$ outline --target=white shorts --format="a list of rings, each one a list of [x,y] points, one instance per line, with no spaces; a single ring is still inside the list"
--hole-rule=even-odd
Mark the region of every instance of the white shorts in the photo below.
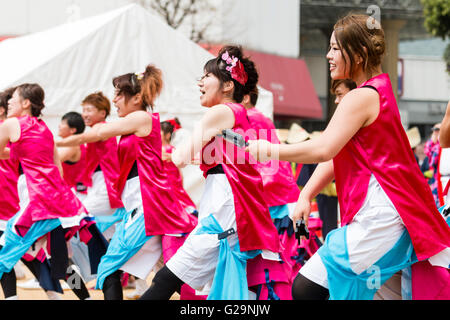
[[[91,215],[98,216],[110,215],[114,213],[115,209],[111,208],[109,198],[105,181],[104,176],[102,171],[96,171],[92,176],[92,186],[88,188],[86,197],[81,201],[87,210]]]
[[[405,227],[396,209],[373,175],[370,180],[366,198],[362,206],[351,222],[347,227],[347,245],[350,265],[352,269],[356,274],[360,274],[369,268],[394,247],[394,246],[403,234]],[[315,253],[300,270],[301,274],[310,280],[328,289],[327,270],[318,253]],[[390,282],[385,285],[398,287]],[[384,287],[382,286],[379,291]]]
[[[111,207],[109,198],[103,173],[102,171],[96,171],[92,176],[92,186],[87,189],[87,195],[83,198],[79,198],[82,203],[90,215],[95,216],[102,216],[111,215],[117,210]],[[114,233],[115,229],[114,225],[109,228],[102,233],[106,239],[110,239]]]
[[[136,254],[135,254],[124,264],[119,268],[123,271],[144,280],[148,277],[152,270],[156,272],[159,267],[158,264],[159,261],[162,257],[162,249],[161,236],[154,236],[146,242],[139,250]]]
[[[176,276],[200,293],[205,295],[212,283],[216,268],[219,254],[219,242],[217,234],[196,234],[202,219],[212,214],[224,230],[232,228],[236,229],[236,223],[233,194],[231,187],[225,174],[212,174],[207,176],[204,189],[199,208],[199,224],[190,234],[184,243],[166,265]],[[232,248],[238,241],[237,232],[226,239]]]

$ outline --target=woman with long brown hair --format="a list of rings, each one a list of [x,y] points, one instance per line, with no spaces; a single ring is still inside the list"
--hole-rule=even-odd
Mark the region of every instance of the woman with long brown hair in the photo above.
[[[335,229],[327,235],[325,243],[301,269],[293,285],[293,298],[301,299],[345,299],[402,298],[400,287],[401,281],[400,270],[404,279],[411,274],[414,281],[416,271],[420,269],[429,271],[427,275],[440,274],[445,281],[435,283],[438,287],[435,298],[449,298],[448,269],[450,262],[450,228],[437,210],[430,190],[416,162],[402,123],[388,74],[382,72],[381,63],[385,50],[384,32],[379,22],[366,15],[350,14],[336,22],[330,41],[330,48],[327,55],[332,80],[351,78],[358,87],[346,94],[338,106],[326,129],[318,138],[292,145],[275,145],[262,140],[250,141],[249,151],[260,159],[273,158],[301,163],[327,162],[327,165],[319,165],[300,194],[293,218],[294,222],[303,219],[307,224],[310,211],[310,202],[320,190],[335,178],[343,228]],[[413,282],[413,290],[403,290],[403,298],[419,298],[426,290],[416,290]]]

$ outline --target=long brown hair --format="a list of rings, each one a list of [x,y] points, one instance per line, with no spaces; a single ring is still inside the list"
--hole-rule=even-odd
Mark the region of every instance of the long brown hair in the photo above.
[[[358,55],[363,59],[363,70],[370,78],[374,72],[381,63],[386,49],[385,45],[384,32],[380,23],[373,18],[366,15],[350,13],[336,22],[334,26],[335,37],[339,48],[348,54],[349,62],[346,61],[345,54],[343,58],[346,66],[348,62],[350,66],[350,77],[353,77],[357,64],[354,58]]]

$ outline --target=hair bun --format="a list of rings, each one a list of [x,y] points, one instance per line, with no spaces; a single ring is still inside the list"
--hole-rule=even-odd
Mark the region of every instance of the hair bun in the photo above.
[[[375,51],[379,56],[383,55],[385,52],[385,42],[383,37],[379,35],[372,35],[371,38]]]

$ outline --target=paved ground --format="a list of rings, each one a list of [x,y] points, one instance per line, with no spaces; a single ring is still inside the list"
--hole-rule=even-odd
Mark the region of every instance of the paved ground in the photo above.
[[[41,289],[23,289],[18,286],[17,291],[19,300],[48,300],[46,293]],[[95,280],[89,281],[87,285],[92,300],[103,300],[103,294],[101,290],[94,290],[95,284]],[[70,290],[64,290],[64,294],[61,294],[60,297],[65,300],[78,300],[75,294]],[[18,280],[18,283],[26,282],[33,277],[27,268],[25,267],[21,268],[25,271],[25,279]],[[135,290],[131,289],[124,289],[124,299],[127,299],[126,294]],[[154,275],[152,272],[146,282],[150,285],[152,279]],[[171,300],[179,300],[179,294],[174,294]],[[4,300],[3,292],[0,288],[0,300]]]

